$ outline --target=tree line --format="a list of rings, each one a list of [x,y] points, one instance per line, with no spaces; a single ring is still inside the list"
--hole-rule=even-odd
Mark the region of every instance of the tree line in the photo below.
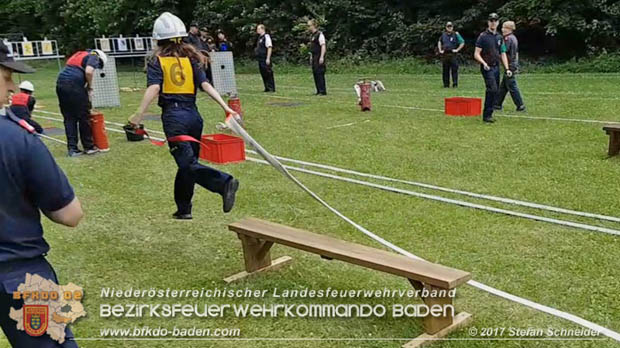
[[[436,43],[446,21],[452,21],[465,40],[470,53],[477,36],[485,28],[488,12],[498,12],[503,20],[515,20],[522,54],[532,57],[549,57],[561,59],[598,55],[620,49],[620,0],[511,0],[507,1],[487,0],[437,0],[431,1],[411,0],[407,1],[393,0],[209,0],[10,0],[0,4],[0,15],[3,19],[1,33],[22,33],[31,40],[47,37],[58,40],[64,53],[93,46],[94,37],[142,34],[149,35],[155,18],[163,11],[170,11],[180,16],[186,23],[195,22],[213,32],[221,28],[235,45],[235,55],[251,56],[256,40],[254,30],[256,23],[264,23],[273,37],[277,58],[293,61],[307,60],[307,52],[302,44],[308,41],[304,23],[307,18],[318,18],[327,37],[330,57],[384,58],[419,57],[433,57]]]

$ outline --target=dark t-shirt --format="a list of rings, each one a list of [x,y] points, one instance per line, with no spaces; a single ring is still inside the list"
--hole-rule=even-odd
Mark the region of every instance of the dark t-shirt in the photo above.
[[[457,32],[447,33],[449,32],[443,32],[439,40],[442,44],[442,49],[445,51],[449,52],[454,49],[459,48],[457,47],[461,44],[465,42],[464,41],[461,35]]]
[[[40,139],[9,119],[5,114],[6,110],[0,110],[0,193],[0,251],[0,262],[37,257],[49,251],[49,246],[43,237],[43,229],[40,222],[40,211],[50,212],[59,210],[67,206],[75,197],[74,192],[65,175]]]
[[[506,51],[510,69],[514,72],[517,72],[519,68],[518,49],[518,40],[514,34],[510,34],[504,38],[505,43],[506,47]]]
[[[501,61],[501,53],[506,53],[506,47],[502,35],[498,33],[494,33],[488,30],[486,30],[480,34],[476,42],[475,46],[482,49],[481,56],[486,63],[490,66],[497,66]]]
[[[202,42],[199,35],[190,33],[188,33],[188,35],[185,41],[194,46],[197,50],[201,50],[204,49]]]
[[[158,105],[164,107],[176,102],[181,103],[195,103],[197,90],[203,82],[208,82],[204,69],[200,67],[198,62],[190,60],[194,85],[193,93],[173,94],[168,94],[164,92],[163,83],[164,85],[164,72],[161,66],[160,60],[156,57],[153,57],[149,62],[147,68],[147,87],[154,85],[160,85],[161,89],[159,97]]]

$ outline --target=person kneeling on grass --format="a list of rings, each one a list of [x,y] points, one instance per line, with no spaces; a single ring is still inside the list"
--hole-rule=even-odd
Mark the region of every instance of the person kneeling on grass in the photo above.
[[[182,42],[182,38],[187,36],[186,28],[182,21],[171,13],[165,12],[154,22],[153,37],[157,42],[157,47],[147,67],[147,89],[136,113],[129,118],[129,125],[135,129],[141,122],[145,112],[152,101],[159,95],[158,105],[162,108],[163,128],[167,139],[183,135],[199,140],[202,132],[203,122],[196,105],[196,95],[198,86],[208,94],[229,114],[236,119],[240,117],[236,112],[229,108],[218,93],[206,79],[205,72],[200,66],[202,58],[193,46]],[[172,218],[184,220],[192,219],[192,200],[195,182],[210,191],[221,195],[223,199],[223,210],[226,214],[233,208],[236,192],[239,186],[238,180],[226,173],[201,165],[198,161],[200,147],[199,143],[184,141],[169,141],[170,151],[178,166],[174,187],[174,197],[177,209]]]
[[[513,33],[516,28],[514,21],[507,21],[503,23],[502,30],[507,51],[506,52],[510,69],[513,73],[512,77],[504,76],[500,84],[499,94],[496,101],[495,110],[502,110],[502,106],[507,93],[509,92],[518,112],[522,112],[526,110],[520,91],[517,85],[516,74],[519,68],[518,41],[516,37]]]
[[[33,95],[34,91],[34,85],[29,81],[23,81],[19,86],[20,92],[12,96],[10,108],[13,113],[20,118],[26,120],[30,125],[34,127],[37,133],[43,133],[43,129],[39,123],[35,121],[31,118],[32,112],[34,109],[36,103],[36,99]]]

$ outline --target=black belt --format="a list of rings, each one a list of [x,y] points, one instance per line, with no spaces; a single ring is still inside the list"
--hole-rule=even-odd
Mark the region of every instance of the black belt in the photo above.
[[[162,107],[162,109],[167,110],[165,109],[174,108],[184,107],[191,108],[196,108],[196,103],[194,102],[165,102]]]

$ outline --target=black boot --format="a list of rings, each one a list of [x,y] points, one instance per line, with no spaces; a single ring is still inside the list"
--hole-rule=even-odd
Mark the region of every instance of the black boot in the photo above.
[[[224,193],[222,194],[223,202],[223,210],[225,214],[231,211],[234,205],[235,201],[236,193],[239,187],[239,182],[236,178],[232,178],[225,184]]]
[[[180,220],[192,220],[193,218],[191,213],[188,213],[184,214],[177,211],[171,216],[175,219]]]

